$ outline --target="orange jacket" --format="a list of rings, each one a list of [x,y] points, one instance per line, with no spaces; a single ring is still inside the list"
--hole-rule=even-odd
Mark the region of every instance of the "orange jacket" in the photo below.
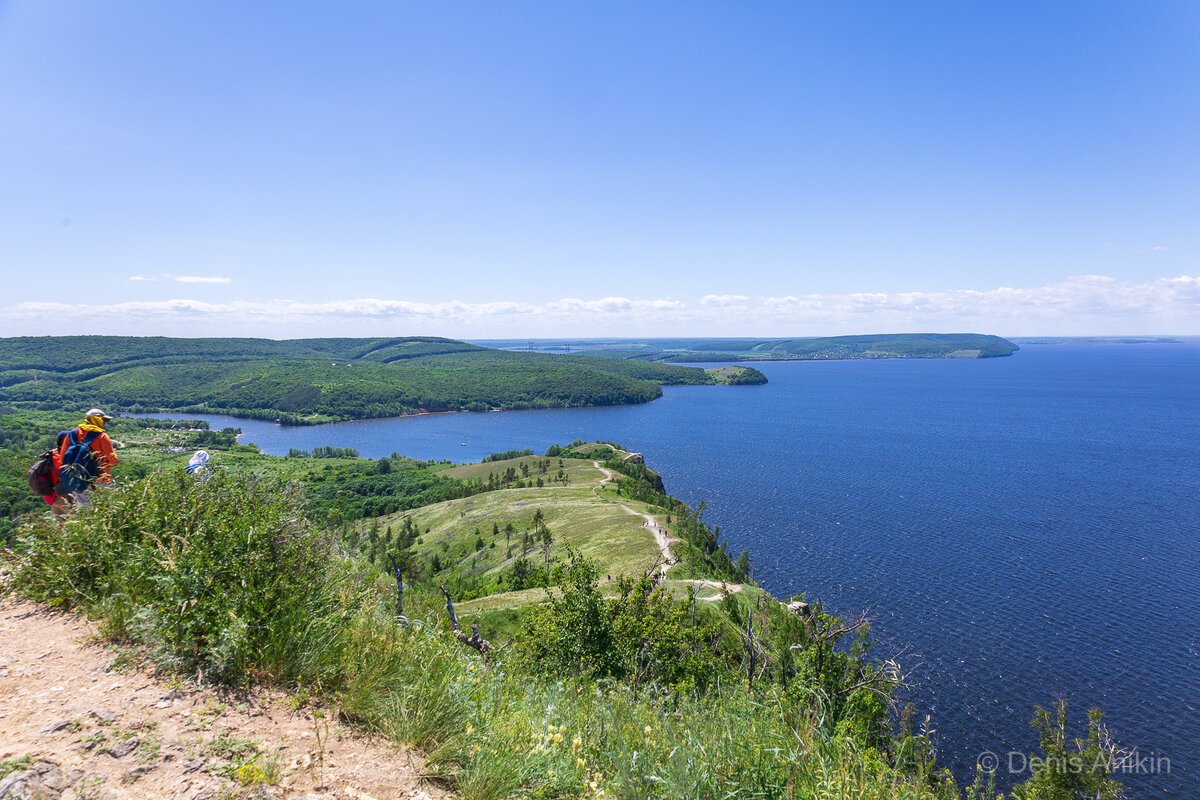
[[[100,431],[90,444],[90,448],[96,458],[100,473],[97,482],[108,483],[112,482],[110,468],[118,463],[118,459],[111,442],[110,438],[106,432]],[[89,434],[96,431],[92,425],[86,428],[81,425],[74,431],[77,441],[84,441]],[[70,437],[65,437],[59,449],[59,455],[58,464],[61,464],[61,459],[70,445]]]

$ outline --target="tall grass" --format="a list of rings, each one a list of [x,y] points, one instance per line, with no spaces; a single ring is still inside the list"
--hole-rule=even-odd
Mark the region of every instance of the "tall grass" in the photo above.
[[[16,588],[38,600],[103,616],[108,631],[154,644],[164,664],[234,682],[259,673],[285,678],[317,648],[318,652],[337,647],[337,633],[328,626],[344,611],[337,600],[349,577],[344,569],[329,570],[334,541],[303,519],[297,489],[277,481],[234,477],[220,472],[202,484],[181,471],[165,472],[118,489],[92,491],[92,502],[61,525],[45,516],[23,530],[24,560],[15,577]]]
[[[858,798],[912,800],[957,796],[952,785],[896,772],[876,753],[822,733],[819,710],[797,715],[771,687],[752,694],[740,683],[698,695],[643,688],[639,692],[620,682],[557,681],[521,673],[502,657],[489,664],[451,637],[430,608],[416,611],[420,624],[403,628],[388,612],[387,584],[379,573],[338,549],[332,536],[305,520],[296,490],[279,482],[218,473],[205,483],[172,471],[96,495],[93,503],[61,525],[47,518],[33,521],[21,531],[22,550],[12,569],[14,587],[28,597],[98,616],[110,633],[139,640],[153,649],[161,665],[228,682],[263,681],[313,690],[355,723],[424,750],[436,772],[467,800],[588,797],[705,799],[768,798]]]

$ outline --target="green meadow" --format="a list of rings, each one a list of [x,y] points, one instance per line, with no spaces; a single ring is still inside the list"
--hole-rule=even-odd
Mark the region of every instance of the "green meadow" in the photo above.
[[[524,547],[523,536],[532,529],[534,516],[539,510],[551,535],[550,563],[558,563],[568,545],[598,564],[606,575],[636,574],[648,569],[661,554],[652,533],[644,526],[644,519],[630,512],[655,514],[665,528],[667,515],[645,503],[621,497],[594,462],[569,458],[530,457],[447,468],[442,474],[463,480],[486,481],[488,477],[526,466],[536,481],[538,462],[552,462],[546,477],[558,474],[560,460],[568,482],[540,487],[501,489],[361,522],[359,526],[384,529],[398,526],[407,515],[422,534],[410,550],[426,562],[439,555],[440,561],[454,564],[449,574],[458,577],[496,575],[522,556],[545,561],[541,546]]]

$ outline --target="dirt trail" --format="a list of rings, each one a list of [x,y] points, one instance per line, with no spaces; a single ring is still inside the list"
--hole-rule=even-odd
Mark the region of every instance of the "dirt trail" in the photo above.
[[[172,800],[216,800],[223,797],[287,798],[354,800],[413,798],[425,800],[450,796],[423,778],[423,763],[417,754],[340,727],[333,713],[323,720],[282,693],[256,690],[241,692],[200,689],[178,679],[155,677],[150,668],[115,669],[122,659],[112,648],[94,642],[95,628],[79,617],[9,598],[0,596],[0,763],[24,758],[20,768],[0,777],[0,799],[42,795],[50,800],[78,800],[82,798],[162,798]],[[277,778],[277,784],[252,783],[260,777]]]
[[[616,473],[602,466],[599,461],[592,461],[594,467],[603,473],[606,477],[601,481],[600,485],[613,481],[615,478]]]
[[[622,503],[615,501],[609,501],[622,508],[626,513],[644,518],[644,527],[648,528],[654,536],[662,557],[662,563],[659,568],[660,575],[665,578],[669,567],[676,563],[669,547],[671,543],[681,541],[677,538],[671,537],[669,532],[660,527],[652,515],[637,511]],[[600,485],[613,481],[616,473],[602,466],[598,461],[593,461],[593,465],[606,476]],[[601,497],[597,490],[593,489],[597,497]]]
[[[724,583],[720,581],[701,579],[680,579],[678,583],[688,583],[697,586],[698,588],[705,587],[711,588],[719,592],[723,589],[730,594],[735,594],[741,592],[743,588],[741,584],[731,583]],[[718,593],[716,596],[705,598],[699,598],[703,602],[712,602],[720,600],[723,595]]]

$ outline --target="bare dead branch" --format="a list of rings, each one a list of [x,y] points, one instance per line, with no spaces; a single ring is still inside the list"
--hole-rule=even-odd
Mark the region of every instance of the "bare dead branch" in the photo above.
[[[477,624],[472,624],[472,632],[469,636],[462,631],[449,593],[444,586],[439,586],[446,599],[447,609],[455,636],[461,642],[477,650],[486,660],[492,648],[489,642],[481,636]]]

